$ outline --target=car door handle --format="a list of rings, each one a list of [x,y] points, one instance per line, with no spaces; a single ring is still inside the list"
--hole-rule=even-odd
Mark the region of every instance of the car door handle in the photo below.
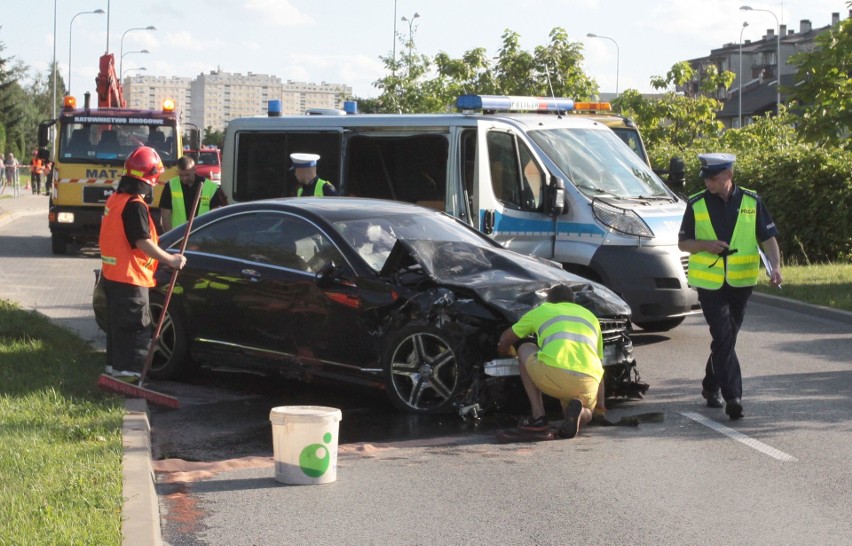
[[[240,271],[241,277],[252,282],[258,282],[262,279],[262,275],[258,271],[251,269],[244,269]]]
[[[489,234],[493,233],[494,229],[495,214],[494,210],[490,209],[485,211],[484,216],[483,227],[483,231],[485,234]]]

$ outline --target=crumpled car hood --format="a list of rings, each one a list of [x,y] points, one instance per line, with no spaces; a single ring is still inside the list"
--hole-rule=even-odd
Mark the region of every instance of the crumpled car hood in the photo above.
[[[432,279],[439,284],[473,291],[486,303],[502,311],[510,321],[515,321],[528,310],[544,301],[548,290],[558,284],[568,284],[574,290],[576,302],[600,317],[630,317],[630,306],[611,290],[599,284],[566,271],[553,262],[520,254],[501,248],[476,245],[470,243],[423,240],[401,240],[397,243],[405,246]]]

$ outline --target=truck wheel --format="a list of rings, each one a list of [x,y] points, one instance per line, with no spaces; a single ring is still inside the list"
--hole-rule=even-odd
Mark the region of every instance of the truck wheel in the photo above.
[[[51,246],[52,254],[57,255],[63,255],[67,254],[67,239],[61,235],[51,234]]]
[[[636,322],[634,323],[646,332],[662,332],[670,330],[680,325],[684,321],[685,317],[679,317],[675,318],[667,319],[656,321]]]

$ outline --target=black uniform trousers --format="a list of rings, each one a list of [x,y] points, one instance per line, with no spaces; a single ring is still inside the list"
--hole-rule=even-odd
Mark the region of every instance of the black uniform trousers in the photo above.
[[[743,322],[746,307],[754,287],[732,287],[725,282],[719,290],[698,289],[699,300],[712,337],[710,356],[707,361],[705,373],[702,385],[705,390],[713,392],[720,388],[723,398],[727,401],[742,397],[742,380],[740,364],[735,349],[738,333]]]
[[[141,372],[152,337],[152,323],[149,305],[149,288],[110,280],[103,277],[105,293],[107,301],[107,364],[117,371],[130,371]]]

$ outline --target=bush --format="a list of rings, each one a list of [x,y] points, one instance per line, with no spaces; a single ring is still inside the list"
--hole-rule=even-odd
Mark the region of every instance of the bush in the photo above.
[[[852,207],[852,152],[838,148],[825,148],[799,142],[791,126],[773,119],[761,120],[741,130],[729,130],[722,137],[697,140],[684,150],[665,143],[648,152],[655,168],[666,168],[672,155],[683,157],[686,170],[686,187],[683,192],[688,195],[704,189],[703,181],[698,177],[699,166],[698,153],[727,152],[736,154],[735,183],[754,190],[762,197],[779,229],[779,244],[786,261],[797,263],[849,262],[852,258],[852,216],[848,212]]]

